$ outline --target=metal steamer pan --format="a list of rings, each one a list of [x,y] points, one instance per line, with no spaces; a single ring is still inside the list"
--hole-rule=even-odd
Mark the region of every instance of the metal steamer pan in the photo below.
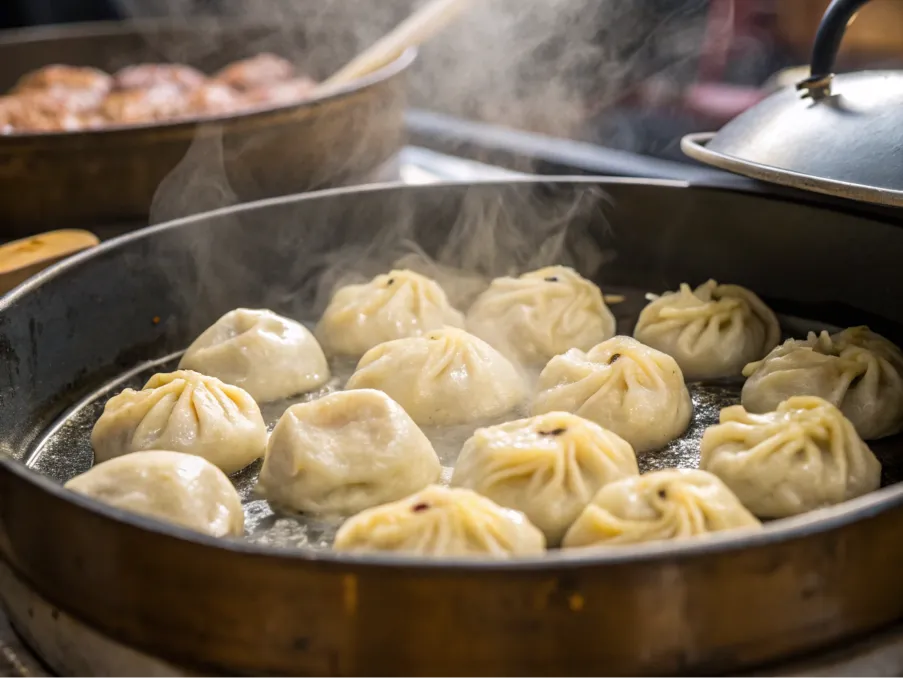
[[[263,111],[185,121],[113,127],[87,131],[0,135],[0,237],[10,239],[65,226],[93,227],[110,223],[161,221],[247,201],[319,189],[397,178],[396,157],[403,146],[406,73],[416,55],[412,49],[390,64],[326,97]],[[23,73],[53,63],[94,66],[111,72],[133,63],[178,61],[211,73],[230,62],[269,50],[294,61],[302,73],[324,79],[355,53],[351,26],[250,25],[244,21],[194,20],[187,24],[165,21],[109,22],[11,31],[0,35],[0,92],[6,92]],[[157,191],[169,175],[169,183]]]
[[[390,233],[415,239],[424,250],[454,264],[448,238],[472,214],[483,219],[482,228],[521,226],[517,238],[537,251],[551,224],[567,225],[567,256],[603,286],[658,291],[715,277],[751,287],[785,317],[812,318],[839,326],[866,323],[900,343],[903,333],[899,263],[903,255],[903,229],[879,219],[777,198],[666,181],[529,179],[476,185],[394,186],[342,189],[245,205],[143,230],[103,244],[45,271],[0,300],[0,555],[15,575],[59,610],[120,643],[194,671],[217,674],[418,675],[636,674],[729,673],[827,647],[903,619],[903,494],[900,438],[881,441],[885,487],[847,504],[768,524],[763,531],[611,549],[550,553],[545,557],[506,562],[435,560],[292,550],[209,538],[112,509],[69,492],[24,464],[40,438],[74,404],[135,365],[179,351],[221,314],[236,306],[269,307],[298,319],[314,320],[316,279],[350,245],[357,261],[373,261],[395,245]],[[464,246],[459,250],[489,273],[494,261]]]

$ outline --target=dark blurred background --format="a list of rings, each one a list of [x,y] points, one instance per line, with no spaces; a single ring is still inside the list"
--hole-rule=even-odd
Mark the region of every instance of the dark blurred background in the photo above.
[[[0,5],[0,28],[16,28],[37,25],[117,19],[121,17],[115,3],[108,0],[1,0]]]

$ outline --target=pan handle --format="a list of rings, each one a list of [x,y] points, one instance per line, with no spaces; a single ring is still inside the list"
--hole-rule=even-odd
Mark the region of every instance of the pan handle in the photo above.
[[[96,235],[87,231],[74,229],[48,232],[13,241],[0,246],[0,295],[4,294],[34,275],[54,264],[76,253],[95,246],[100,242]]]
[[[816,101],[830,96],[836,58],[847,27],[854,16],[869,0],[833,0],[824,15],[817,31],[812,52],[810,76],[796,85],[804,97],[810,97]]]

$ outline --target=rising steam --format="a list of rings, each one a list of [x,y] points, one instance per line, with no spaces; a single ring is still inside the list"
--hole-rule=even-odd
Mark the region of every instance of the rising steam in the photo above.
[[[700,23],[694,13],[705,0],[684,0],[675,12],[673,3],[629,0],[478,0],[462,18],[421,50],[421,58],[409,81],[411,104],[460,116],[567,137],[577,137],[590,112],[609,106],[652,69],[666,73],[687,63],[699,52]],[[414,213],[397,204],[379,223],[372,213],[361,213],[360,222],[367,235],[354,234],[354,243],[337,249],[317,248],[314,230],[305,227],[305,258],[293,280],[315,281],[315,288],[299,296],[297,288],[275,284],[274,294],[283,300],[312,296],[320,309],[337,285],[367,279],[394,266],[411,268],[438,279],[459,307],[466,306],[493,276],[511,274],[553,263],[570,263],[590,276],[607,257],[590,238],[573,248],[565,245],[566,228],[600,206],[600,196],[588,187],[566,198],[539,201],[523,192],[466,191],[442,243],[427,253],[420,243]],[[203,26],[190,44],[159,44],[156,51],[163,60],[208,64],[269,50],[288,57],[317,79],[326,77],[408,15],[422,0],[118,0],[127,14],[137,18],[167,17]],[[238,202],[224,166],[242,162],[242,149],[231,148],[227,160],[217,125],[207,125],[178,168],[159,188],[150,217],[157,222]],[[223,54],[224,34],[217,28],[238,20],[267,26],[259,38],[240,46],[244,54]],[[246,269],[238,241],[230,275],[255,275]],[[209,251],[192,252],[199,270],[212,265]],[[372,131],[365,127],[346,131],[362,145]],[[354,165],[353,150],[339,164]],[[196,292],[208,298],[216,292],[205,288]],[[324,175],[318,185],[329,186],[331,178]],[[298,240],[279,246],[298,247]],[[355,217],[335,216],[345,222]]]
[[[480,120],[567,137],[578,136],[588,113],[601,110],[618,100],[644,79],[660,74],[662,81],[675,81],[699,55],[705,30],[704,13],[708,0],[476,0],[464,15],[422,49],[420,62],[411,77],[410,94],[413,105]],[[392,28],[426,0],[117,0],[125,14],[136,18],[165,17],[187,22],[201,19],[228,22],[237,20],[262,24],[271,29],[258,40],[244,46],[248,54],[265,48],[281,53],[323,79]],[[214,31],[205,30],[190,45],[168,46],[162,50],[167,59],[196,61],[217,53],[223,38]],[[298,40],[299,28],[309,40]],[[720,32],[730,34],[729,21]]]
[[[692,65],[701,48],[705,0],[476,0],[462,17],[422,48],[420,61],[410,75],[409,98],[412,105],[473,119],[570,138],[584,136],[588,120],[627,95],[642,81],[657,73],[661,82],[672,82]],[[160,40],[154,51],[162,59],[204,65],[209,71],[228,60],[262,51],[280,52],[317,78],[324,78],[383,35],[425,0],[117,0],[125,14],[141,19],[163,17],[199,28],[191,40],[172,44],[149,34],[148,41]],[[226,174],[215,152],[206,147],[194,149],[180,169],[180,175],[203,174],[206,188],[219,181],[224,207],[232,195]],[[170,182],[156,198],[153,221],[193,212],[191,183]],[[258,35],[237,47],[220,28],[239,21],[265,27]],[[364,125],[348,132],[363,150],[372,131]],[[352,147],[338,161],[343,168],[354,165],[356,154]],[[336,184],[334,176],[317,177],[317,188]],[[242,163],[241,149],[232,148],[228,160],[238,165]]]

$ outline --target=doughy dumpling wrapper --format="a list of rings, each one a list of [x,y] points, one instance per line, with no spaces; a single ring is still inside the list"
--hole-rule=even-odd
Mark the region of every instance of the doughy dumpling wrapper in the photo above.
[[[342,287],[335,293],[316,328],[315,334],[328,354],[358,357],[377,345],[396,339],[421,336],[429,331],[446,327],[464,327],[464,316],[451,306],[443,289],[433,280],[408,270],[394,270],[387,274],[378,276],[368,283]]]
[[[764,414],[750,414],[740,405],[722,409],[719,424],[706,429],[701,444],[701,467],[720,477],[752,512],[763,518],[781,518],[839,503],[875,490],[880,486],[881,464],[856,432],[852,424],[835,406],[820,398],[800,395],[781,403],[775,412]]]
[[[482,556],[497,559],[540,554],[545,551],[545,540],[542,533],[520,512],[502,507],[470,490],[459,488],[454,489],[433,485],[403,500],[367,510],[348,520],[338,531],[334,545],[335,550],[354,552],[394,552],[436,557]]]
[[[739,376],[747,363],[762,358],[780,342],[780,327],[776,316],[755,293],[738,285],[720,285],[712,279],[693,290],[686,284],[682,284],[679,291],[666,293],[646,306],[640,315],[634,333],[635,338],[647,345],[671,355],[677,362],[687,380],[700,380]]]
[[[418,425],[453,425],[501,415],[513,410],[526,399],[527,389],[521,374],[504,356],[482,340],[461,330],[447,328],[430,332],[426,336],[401,339],[384,343],[368,351],[362,358],[347,385],[348,389],[372,388],[383,391],[403,407]]]
[[[108,460],[67,482],[66,488],[120,509],[148,516],[216,537],[241,536],[244,531],[244,514],[238,493],[226,475],[214,465],[198,456],[168,451],[143,451]]]
[[[314,401],[292,406],[283,414],[271,435],[256,491],[275,504],[295,511],[348,516],[367,508],[405,497],[437,481],[441,472],[441,464],[430,442],[402,407],[382,392],[373,390],[351,390],[328,395]]]
[[[605,303],[601,292],[597,286],[568,267],[554,266],[527,273],[517,278],[505,277],[495,279],[487,290],[480,295],[469,310],[467,318],[467,330],[488,342],[508,357],[521,364],[543,364],[553,357],[573,348],[588,350],[597,344],[614,336],[616,325],[615,318]]]
[[[94,426],[91,439],[96,463],[134,452],[163,449],[197,455],[213,463],[227,474],[240,470],[263,455],[267,444],[267,430],[258,405],[250,395],[242,389],[196,372],[184,370],[152,376],[141,391],[126,389],[106,402],[103,413]]]
[[[239,308],[224,315],[194,341],[183,356],[179,364],[179,369],[193,370],[216,378],[245,390],[258,402],[268,402],[282,399],[318,388],[329,380],[330,372],[325,355],[311,332],[298,322],[282,317],[268,310],[255,310]]]
[[[741,528],[760,528],[761,524],[741,503],[725,484],[712,474],[694,469],[669,469],[626,478],[604,486],[597,494],[568,531],[563,541],[563,547],[610,546],[692,537],[717,531]]]
[[[747,365],[743,373],[748,378],[741,393],[741,403],[750,412],[760,413],[774,411],[781,402],[794,395],[808,395],[820,397],[838,407],[853,424],[861,437],[866,440],[882,438],[903,430],[903,354],[896,345],[865,327],[853,327],[832,335],[810,333],[806,340],[789,340],[775,349],[761,361]]]
[[[549,545],[558,545],[566,531],[602,486],[625,477],[639,475],[635,452],[624,439],[592,422],[569,413],[555,412],[477,430],[464,445],[455,468],[452,485],[471,489],[503,506],[521,511],[544,533]]]
[[[626,336],[617,336],[596,346],[587,353],[574,349],[552,359],[542,371],[538,385],[538,393],[533,404],[533,415],[556,411],[571,412],[592,421],[622,437],[639,452],[657,449],[683,434],[687,428],[692,414],[692,403],[680,369],[673,358]]]

